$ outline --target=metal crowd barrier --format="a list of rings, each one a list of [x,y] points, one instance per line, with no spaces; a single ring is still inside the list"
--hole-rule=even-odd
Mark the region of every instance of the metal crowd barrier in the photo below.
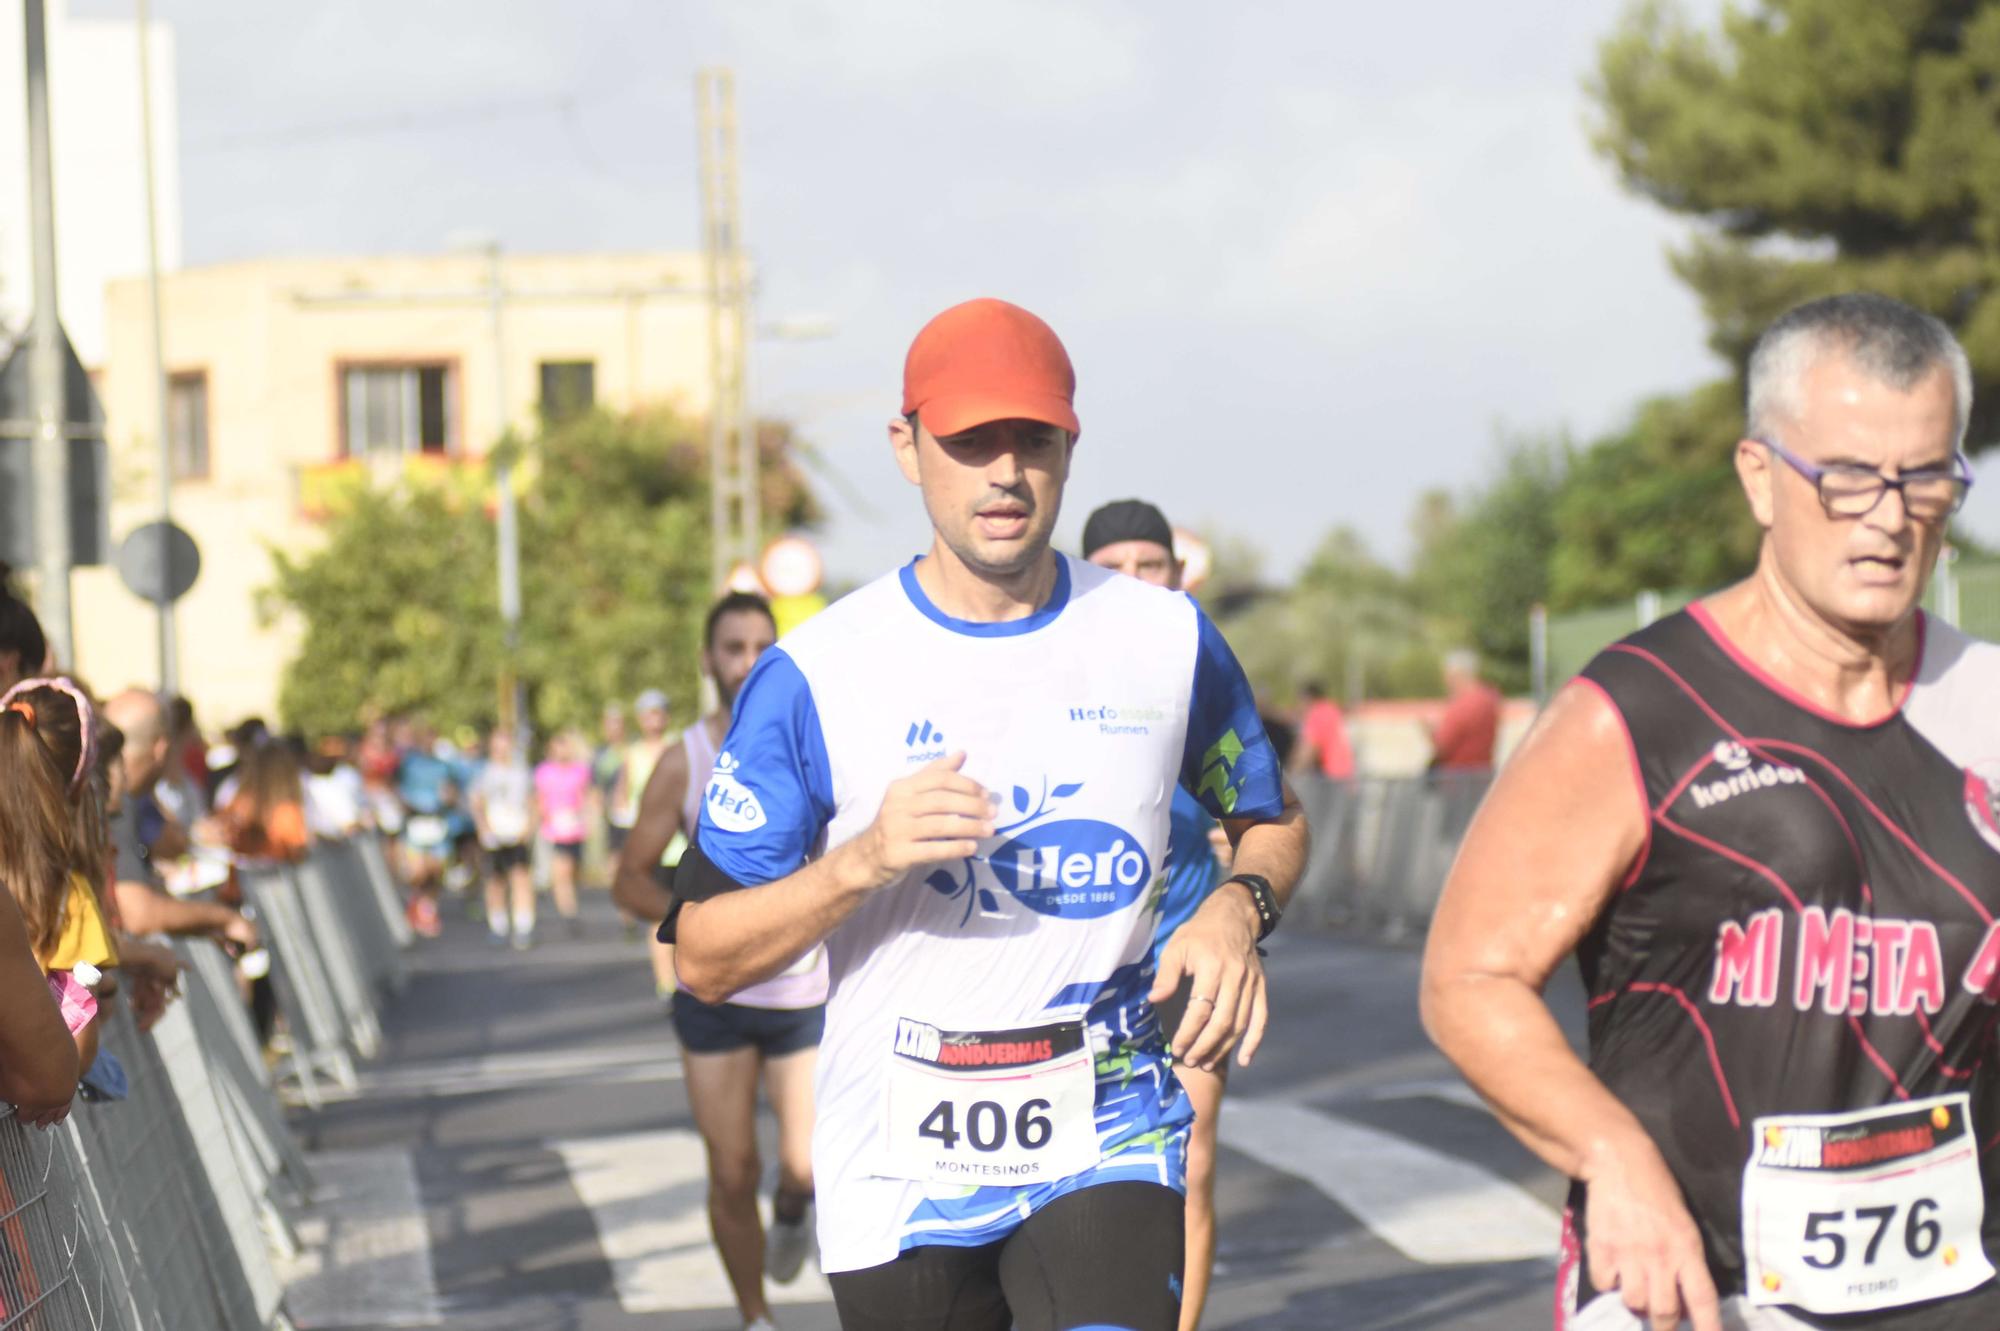
[[[237,1181],[232,1175],[210,1176],[214,1152],[204,1152],[156,1041],[138,1031],[125,1004],[100,1021],[100,1045],[115,1054],[125,1069],[130,1094],[122,1101],[78,1105],[72,1112],[84,1166],[101,1199],[112,1232],[122,1294],[129,1300],[136,1326],[167,1331],[182,1327],[252,1328],[269,1326],[277,1311],[277,1282],[266,1251],[248,1266],[225,1208],[224,1189]]]
[[[1419,778],[1363,778],[1341,782],[1310,776],[1293,779],[1312,832],[1311,857],[1292,904],[1292,912],[1309,926],[1370,932],[1394,941],[1421,935],[1427,927],[1459,843],[1492,779],[1491,772],[1443,772]]]
[[[0,1331],[282,1331],[291,1327],[273,1257],[296,1255],[296,1222],[310,1211],[315,1184],[308,1162],[288,1130],[230,959],[207,940],[174,940],[183,965],[183,996],[150,1032],[140,1033],[126,1004],[110,1004],[100,1022],[100,1047],[114,1054],[127,1074],[124,1100],[76,1103],[66,1124],[47,1132],[23,1127],[0,1105]],[[307,1087],[316,1075],[353,1077],[352,1056],[379,1038],[376,998],[402,982],[402,909],[377,846],[368,840],[318,848],[302,868],[243,872],[245,892],[261,913],[283,1013],[295,1044],[289,1063]]]
[[[87,1328],[91,1331],[135,1331],[138,1325],[124,1293],[110,1225],[80,1155],[74,1126],[43,1130],[23,1127],[11,1117],[12,1109],[0,1105],[0,1329],[26,1331],[32,1328]]]

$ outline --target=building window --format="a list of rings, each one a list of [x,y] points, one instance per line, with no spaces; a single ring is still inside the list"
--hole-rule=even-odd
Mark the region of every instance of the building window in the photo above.
[[[206,479],[210,473],[209,415],[206,373],[201,371],[170,374],[167,386],[167,423],[173,479],[177,481]]]
[[[456,368],[448,363],[389,365],[351,365],[341,370],[344,411],[344,449],[346,456],[358,458],[415,453],[454,453],[458,451],[455,411]]]
[[[595,404],[594,379],[594,361],[545,361],[540,363],[540,404],[543,417],[551,423],[559,423],[589,412]]]

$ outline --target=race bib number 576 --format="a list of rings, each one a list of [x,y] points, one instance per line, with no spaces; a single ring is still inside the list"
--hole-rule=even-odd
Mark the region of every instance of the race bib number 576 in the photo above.
[[[1758,1117],[1743,1186],[1743,1230],[1748,1296],[1755,1305],[1790,1305],[1825,1315],[1891,1307],[1958,1294],[1980,1285],[1996,1273],[1981,1244],[1984,1193],[1966,1094],[1961,1093],[1841,1114]]]
[[[882,1175],[935,1183],[1008,1186],[1057,1181],[1094,1166],[1099,1157],[1094,1117],[1095,1080],[1093,1059],[1082,1024],[1074,1021],[1021,1030],[956,1033],[904,1018],[900,1021],[888,1066]]]

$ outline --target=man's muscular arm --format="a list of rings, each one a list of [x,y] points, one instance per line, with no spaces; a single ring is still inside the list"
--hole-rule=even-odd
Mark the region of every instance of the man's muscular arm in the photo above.
[[[642,792],[634,823],[621,851],[613,879],[613,896],[618,905],[642,919],[662,921],[672,910],[672,894],[660,885],[653,872],[676,834],[682,832],[682,810],[690,774],[686,745],[677,742],[663,752]]]

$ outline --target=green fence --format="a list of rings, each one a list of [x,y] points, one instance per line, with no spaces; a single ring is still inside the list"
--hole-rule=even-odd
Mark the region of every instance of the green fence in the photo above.
[[[1676,611],[1692,600],[1697,593],[1681,592],[1643,593],[1632,602],[1548,617],[1546,625],[1546,689],[1554,689],[1578,673],[1598,651],[1658,617]],[[1971,559],[1960,557],[1947,566],[1941,563],[1922,604],[1929,612],[1956,623],[1973,637],[2000,642],[2000,559]]]

